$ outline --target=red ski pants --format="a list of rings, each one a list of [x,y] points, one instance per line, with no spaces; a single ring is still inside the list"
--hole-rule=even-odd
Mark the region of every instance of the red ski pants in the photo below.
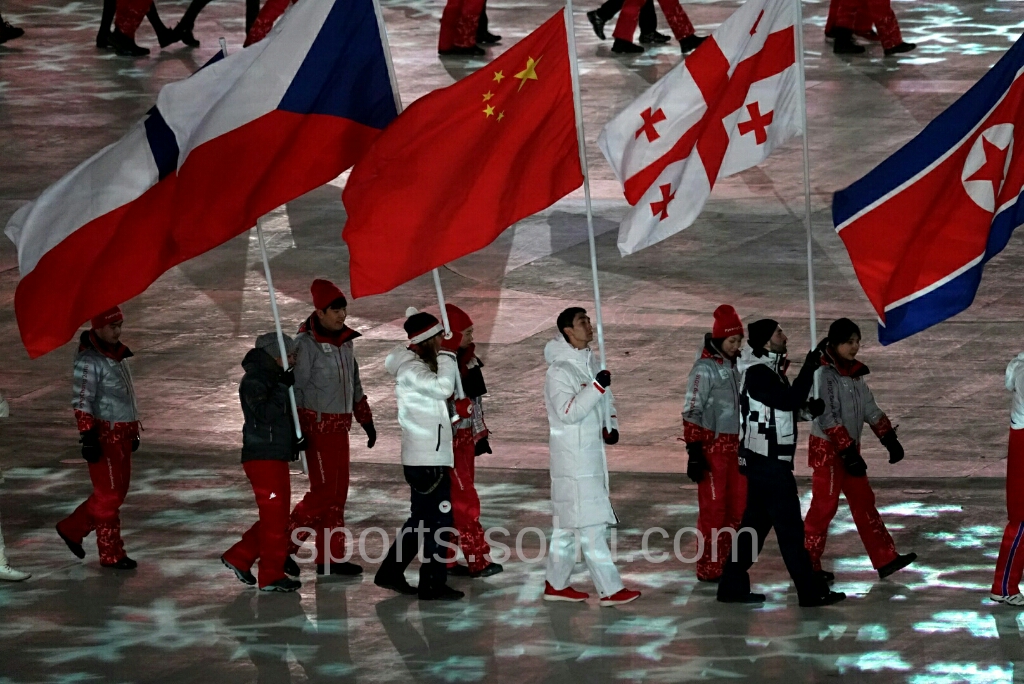
[[[687,15],[677,0],[657,0],[676,39],[680,40],[694,34],[695,30]],[[614,38],[633,42],[633,36],[638,24],[640,11],[644,4],[645,0],[625,0],[623,5],[613,33]]]
[[[821,559],[826,544],[828,527],[838,510],[840,493],[845,495],[859,534],[874,568],[878,569],[894,560],[898,555],[892,537],[888,532],[875,506],[875,497],[867,477],[851,477],[845,471],[839,458],[833,454],[824,463],[813,468],[812,489],[812,501],[804,522],[805,532],[805,545],[815,570],[821,570]],[[812,451],[816,446],[814,442],[828,442],[811,435]]]
[[[129,37],[134,38],[137,30],[153,2],[153,0],[117,0],[116,4],[114,24],[117,30]]]
[[[996,567],[992,593],[1004,596],[1020,593],[1019,585],[1024,571],[1024,429],[1011,429],[1009,437],[1006,488],[1008,523],[1005,529]]]
[[[861,0],[857,10],[855,24],[853,28],[854,33],[861,36],[867,36],[872,33],[873,28],[871,17],[866,8],[864,0]],[[837,7],[841,4],[842,0],[831,0],[824,31],[827,36],[831,34],[835,26],[836,12]]]
[[[310,528],[316,535],[314,563],[323,564],[342,560],[345,556],[344,515],[350,481],[350,452],[348,431],[321,433],[306,431],[307,443],[306,455],[309,472],[310,489],[298,503],[291,514],[289,529],[289,554],[295,554],[299,549],[292,536],[302,541],[309,537],[309,531],[300,531],[296,536],[292,533],[298,528]]]
[[[223,555],[226,560],[238,569],[247,570],[259,559],[258,581],[261,588],[285,577],[283,570],[288,548],[288,528],[290,501],[290,484],[288,463],[277,460],[253,460],[242,464],[253,488],[259,512],[259,520],[244,533],[241,539]]]
[[[832,4],[835,8],[835,26],[858,31],[868,19],[874,25],[883,48],[888,49],[894,47],[902,42],[902,35],[895,15],[891,7],[890,0],[833,0]]]
[[[728,530],[738,528],[742,519],[747,499],[747,479],[738,471],[738,435],[720,435],[711,442],[705,442],[704,454],[710,468],[698,485],[698,501],[699,509],[697,526],[703,541],[703,552],[697,563],[696,572],[699,579],[712,580],[721,576],[724,563],[729,558],[733,536]]]
[[[485,0],[448,0],[442,14],[438,45],[438,50],[446,50],[455,47],[471,47],[476,45],[476,33],[480,15],[484,8]]]
[[[114,564],[126,555],[120,533],[119,510],[125,499],[129,487],[131,472],[131,436],[111,441],[101,439],[102,456],[98,462],[87,464],[94,491],[71,515],[58,523],[57,527],[64,536],[80,544],[91,531],[96,530],[97,543],[101,564]]]
[[[277,19],[283,14],[290,4],[297,0],[267,0],[259,12],[248,33],[242,47],[246,47],[263,39],[269,33]]]
[[[490,565],[490,548],[484,537],[484,531],[479,520],[481,509],[480,501],[474,485],[475,475],[475,446],[470,430],[458,430],[454,442],[454,467],[451,472],[451,500],[454,525],[458,533],[458,543],[466,559],[470,572],[476,572]]]

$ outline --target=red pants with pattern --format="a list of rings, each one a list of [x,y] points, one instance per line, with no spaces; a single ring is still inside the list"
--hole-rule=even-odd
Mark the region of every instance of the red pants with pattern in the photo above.
[[[616,23],[613,34],[614,38],[633,42],[633,37],[638,24],[640,11],[644,4],[645,0],[625,0]],[[694,34],[695,30],[687,15],[677,0],[658,0],[667,21],[676,39],[680,40]]]
[[[249,31],[242,47],[246,47],[263,39],[269,33],[277,19],[283,14],[290,4],[297,0],[267,0],[259,12],[256,19]]]
[[[484,7],[485,0],[448,0],[442,14],[438,45],[438,51],[447,50],[453,47],[471,47],[476,45],[476,33],[480,15]]]
[[[86,501],[76,508],[72,514],[58,523],[57,527],[64,536],[80,544],[91,531],[95,530],[99,554],[101,563],[110,565],[117,562],[126,556],[120,532],[119,510],[125,499],[129,487],[131,474],[131,443],[138,430],[113,435],[101,428],[102,456],[98,462],[88,464],[89,473],[93,486],[93,492]]]
[[[833,0],[836,27],[846,28],[859,32],[868,19],[874,25],[883,48],[888,49],[894,47],[902,42],[902,35],[896,18],[890,4],[890,0]]]
[[[285,577],[284,568],[289,543],[288,534],[290,499],[290,483],[288,462],[276,460],[253,460],[242,464],[253,488],[259,512],[259,520],[244,533],[241,539],[224,554],[224,558],[235,567],[247,571],[259,559],[258,581],[261,588]]]
[[[870,15],[866,8],[865,0],[861,0],[856,14],[855,25],[853,30],[856,35],[867,37],[872,33],[873,27]],[[832,0],[829,6],[829,10],[824,31],[827,36],[831,34],[835,26],[836,11],[837,7],[841,4],[842,0]]]
[[[470,430],[457,430],[454,442],[454,467],[451,472],[451,500],[454,525],[458,532],[458,543],[466,559],[470,572],[476,572],[490,565],[490,548],[484,537],[484,531],[479,520],[481,509],[480,501],[474,485],[475,473],[475,446]]]
[[[1005,529],[996,567],[992,593],[1004,596],[1020,593],[1019,585],[1024,571],[1024,429],[1010,429],[1007,464],[1006,493],[1008,523]]]
[[[878,569],[894,560],[898,555],[892,537],[888,532],[875,506],[875,496],[866,476],[854,477],[847,474],[841,461],[835,453],[830,441],[811,435],[809,440],[813,472],[812,485],[812,501],[804,522],[805,532],[805,545],[815,570],[821,570],[821,559],[826,544],[828,527],[838,510],[840,493],[845,495],[859,534],[874,568]]]
[[[292,511],[289,526],[289,555],[298,552],[298,546],[293,539],[293,532],[301,527],[314,530],[316,536],[314,562],[320,564],[341,561],[345,556],[344,513],[350,482],[350,453],[349,434],[348,430],[320,433],[302,427],[308,443],[306,451],[310,489]],[[309,537],[309,532],[304,531],[294,535],[300,542]]]
[[[708,471],[698,485],[698,499],[699,509],[697,527],[703,540],[703,552],[696,565],[696,573],[699,579],[711,580],[721,576],[724,563],[729,557],[731,551],[732,535],[726,530],[738,528],[742,519],[747,499],[747,479],[739,471],[738,462],[739,436],[722,434],[710,442],[704,442],[704,454],[709,466]]]
[[[116,5],[114,22],[116,29],[126,36],[133,38],[137,31],[154,0],[117,0]]]

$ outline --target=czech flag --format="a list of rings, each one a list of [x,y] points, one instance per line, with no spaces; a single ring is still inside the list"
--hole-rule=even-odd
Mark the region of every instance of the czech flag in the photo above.
[[[1016,136],[1016,124],[1024,125],[1024,43],[1020,39],[979,82],[931,123],[921,133],[859,181],[833,196],[833,222],[849,253],[861,285],[879,316],[879,340],[883,345],[898,341],[947,319],[971,306],[987,261],[1004,249],[1014,229],[1024,221],[1024,208],[1020,199],[1024,185],[1024,135]]]
[[[21,280],[16,290],[15,309],[23,343],[33,359],[68,342],[85,320],[140,293],[168,269],[217,246],[252,227],[261,215],[331,180],[353,165],[397,114],[381,27],[372,0],[303,0],[290,9],[265,40],[208,65],[185,80],[162,88],[155,107],[120,140],[97,153],[14,214],[4,232],[17,245]]]

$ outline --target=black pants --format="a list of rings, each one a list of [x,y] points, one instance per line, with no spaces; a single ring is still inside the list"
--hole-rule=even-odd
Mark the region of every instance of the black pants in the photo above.
[[[443,560],[447,550],[438,543],[437,530],[454,527],[450,497],[450,479],[449,468],[441,466],[405,466],[404,471],[405,478],[411,489],[411,515],[405,523],[378,571],[381,576],[390,577],[401,575],[416,555],[418,550],[420,533],[416,531],[417,527],[425,528],[423,534],[423,561],[420,568],[420,592],[446,585],[447,567]],[[439,537],[447,542],[450,533],[445,533]]]
[[[756,533],[757,553],[761,552],[767,535],[774,527],[785,565],[796,586],[801,601],[822,595],[825,591],[821,581],[815,577],[809,556],[805,548],[804,528],[800,508],[799,495],[793,473],[787,462],[756,457],[747,458],[747,502],[736,543],[739,549],[726,561],[718,591],[718,596],[741,596],[750,592],[750,581],[748,571],[753,563],[753,550],[749,532],[741,531],[749,527]]]
[[[654,0],[646,0],[639,13],[639,26],[641,34],[650,33],[654,32],[657,28],[657,18],[654,5]],[[611,20],[622,8],[625,0],[608,0],[596,10],[598,17],[607,22]]]

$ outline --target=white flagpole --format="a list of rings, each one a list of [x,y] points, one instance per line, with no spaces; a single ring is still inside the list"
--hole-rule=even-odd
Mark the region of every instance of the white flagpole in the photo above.
[[[261,224],[262,218],[257,220],[256,229],[270,297],[271,308],[277,334],[280,355],[283,367],[288,368],[288,362],[282,327],[278,308],[275,289],[273,283],[266,246]],[[297,439],[302,437],[294,390],[294,386],[289,386],[288,390],[291,409]],[[303,472],[308,475],[308,467],[305,452],[301,452],[300,457]]]
[[[805,206],[805,223],[807,247],[807,269],[811,346],[812,350],[818,344],[817,335],[814,279],[813,270],[813,259],[812,216],[809,153],[804,52],[802,0],[793,0],[796,4],[796,16],[795,35],[799,84],[799,100],[803,132],[802,145]]]
[[[598,276],[597,259],[589,178],[589,170],[586,152],[579,81],[579,73],[575,37],[572,0],[566,0],[566,5],[564,18],[568,37],[570,66],[579,154],[582,170],[591,267],[595,305],[595,318],[599,350],[600,366],[602,370],[607,368],[601,303]],[[608,412],[604,411],[605,427],[611,430],[611,420]]]
[[[397,78],[390,51],[386,27],[380,6],[379,0],[373,0],[373,4],[387,67],[390,83],[395,101],[396,111],[400,116],[403,110],[403,106],[400,95]],[[450,338],[452,334],[447,315],[444,297],[438,270],[434,268],[432,272],[440,309],[442,323],[445,331],[445,337]],[[459,373],[456,372],[456,396],[460,399],[465,397]]]

